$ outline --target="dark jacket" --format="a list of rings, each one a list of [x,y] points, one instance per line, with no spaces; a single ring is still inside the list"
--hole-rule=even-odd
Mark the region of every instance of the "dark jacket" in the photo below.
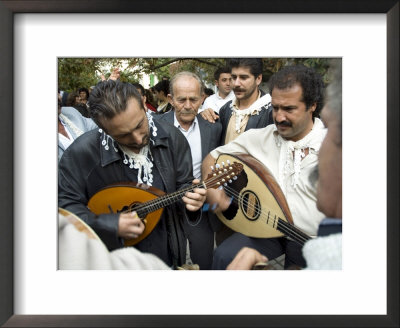
[[[91,197],[101,189],[113,183],[128,181],[121,151],[116,152],[111,145],[107,152],[101,144],[103,134],[96,129],[82,135],[66,150],[59,164],[59,206],[74,213],[91,226],[110,250],[118,248],[123,246],[122,240],[117,236],[118,226],[118,213],[95,215],[86,206]],[[175,127],[163,126],[155,122],[157,129],[157,136],[153,137],[154,145],[150,140],[150,150],[154,158],[153,163],[158,169],[165,187],[165,192],[170,193],[190,185],[193,179],[192,166],[192,160],[189,145],[186,139]],[[181,225],[182,216],[187,214],[182,201],[166,208],[164,214],[168,243],[173,262],[164,260],[178,266],[185,262],[186,248],[186,242]]]
[[[265,127],[270,124],[274,123],[272,115],[272,106],[271,105],[267,106],[263,106],[261,111],[256,115],[250,115],[245,131],[254,128],[261,128]],[[226,134],[229,122],[232,115],[232,110],[231,108],[232,100],[221,107],[219,113],[219,120],[222,125],[222,132],[220,145],[224,145],[225,143]],[[260,90],[262,97],[266,93]]]
[[[195,117],[197,117],[200,130],[201,139],[202,161],[211,151],[220,146],[220,142],[222,131],[222,126],[220,122],[211,123],[206,120],[199,114]],[[204,213],[202,214],[208,216],[210,224],[213,230],[216,231],[220,228],[222,224],[213,212]],[[174,126],[174,120],[175,110],[160,116],[152,116],[157,119],[165,121]],[[203,180],[207,179],[207,177],[202,177]]]

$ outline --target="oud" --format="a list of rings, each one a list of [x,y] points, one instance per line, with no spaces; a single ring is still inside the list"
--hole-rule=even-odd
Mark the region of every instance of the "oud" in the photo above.
[[[285,236],[289,237],[301,245],[311,238],[304,232],[294,226],[292,216],[284,194],[270,171],[260,162],[250,155],[244,154],[234,155],[222,154],[217,158],[217,163],[233,161],[243,164],[243,170],[234,183],[224,187],[226,194],[233,199],[230,206],[226,211],[216,213],[219,219],[227,226],[233,230],[250,237],[263,238],[273,238]]]

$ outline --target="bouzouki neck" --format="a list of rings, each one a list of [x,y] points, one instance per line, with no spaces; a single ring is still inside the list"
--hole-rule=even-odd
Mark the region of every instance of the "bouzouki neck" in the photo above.
[[[196,188],[205,188],[205,183],[203,182],[196,185],[193,185],[187,188],[185,188],[176,192],[159,197],[155,199],[131,208],[126,211],[136,211],[139,217],[143,220],[147,215],[147,214],[155,211],[161,208],[163,208],[174,203],[178,201],[183,197],[186,192],[192,192]]]
[[[243,165],[239,163],[228,163],[227,167],[223,166],[222,168],[217,167],[215,171],[208,175],[207,179],[203,181],[198,184],[189,186],[185,188],[172,193],[168,194],[138,205],[132,204],[126,212],[135,211],[142,220],[146,217],[148,213],[153,212],[161,208],[163,208],[176,202],[180,200],[184,196],[186,192],[193,192],[195,188],[217,188],[222,186],[232,179],[235,179],[238,174],[242,171]]]

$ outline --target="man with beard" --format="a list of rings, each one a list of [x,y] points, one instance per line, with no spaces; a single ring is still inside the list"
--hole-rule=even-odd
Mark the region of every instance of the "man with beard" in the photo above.
[[[272,76],[270,82],[271,100],[275,125],[270,125],[262,129],[253,129],[244,133],[230,143],[220,147],[210,153],[203,162],[203,175],[207,174],[218,156],[223,153],[234,154],[249,154],[261,162],[268,168],[279,185],[286,199],[293,218],[294,225],[311,236],[315,236],[323,215],[316,207],[316,186],[309,181],[309,176],[318,164],[318,152],[327,131],[318,117],[323,104],[323,93],[324,87],[321,76],[312,69],[301,65],[285,67]],[[255,249],[271,260],[285,254],[285,269],[294,266],[305,267],[305,261],[302,255],[301,245],[288,237],[272,238],[252,238],[239,233],[234,233],[217,248],[214,256],[213,269],[225,269],[243,247],[247,247]],[[223,190],[209,190],[207,194],[207,202],[217,206],[216,211],[225,211],[229,209],[231,201]]]
[[[254,128],[262,128],[273,123],[272,116],[272,108],[270,105],[270,95],[265,93],[261,90],[259,90],[259,86],[262,81],[262,75],[263,63],[261,58],[237,58],[228,60],[228,66],[230,67],[233,84],[233,89],[235,97],[219,109],[219,121],[221,122],[223,129],[222,133],[221,144],[225,144],[233,140],[245,131]],[[218,117],[213,110],[206,110],[200,113],[206,119],[211,122],[215,122]]]
[[[192,156],[193,168],[193,174],[195,178],[201,179],[201,164],[203,159],[209,152],[218,147],[222,128],[219,122],[214,124],[210,123],[197,114],[202,102],[204,86],[201,80],[196,74],[189,72],[180,72],[171,78],[168,99],[173,106],[174,110],[157,117],[173,125],[185,136],[189,143]],[[214,225],[220,221],[212,214],[210,218],[208,213],[204,211],[197,221],[192,221],[184,220],[184,227],[189,243],[190,257],[194,264],[198,264],[201,269],[211,269],[214,246]]]
[[[193,180],[192,163],[189,146],[184,136],[172,126],[162,126],[153,120],[151,115],[146,112],[141,97],[133,84],[110,80],[100,82],[92,92],[89,98],[89,114],[100,128],[89,132],[78,138],[65,152],[59,164],[59,206],[75,214],[92,227],[110,251],[124,246],[123,240],[136,238],[143,233],[145,226],[135,211],[128,213],[118,213],[116,209],[110,209],[110,213],[97,215],[90,211],[87,206],[91,197],[101,189],[114,183],[136,182],[157,188],[168,193],[181,189],[199,181]],[[170,266],[176,267],[185,263],[186,241],[183,233],[181,220],[188,215],[191,220],[196,219],[204,202],[206,191],[201,188],[195,188],[193,192],[187,192],[180,202],[166,207],[157,225],[147,237],[135,245],[138,250],[155,254]]]

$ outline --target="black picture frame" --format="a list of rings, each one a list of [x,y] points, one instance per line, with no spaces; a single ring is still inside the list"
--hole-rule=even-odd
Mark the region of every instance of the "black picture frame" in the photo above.
[[[200,2],[172,1],[153,0],[149,1],[107,0],[86,1],[64,0],[12,1],[0,0],[0,62],[2,69],[0,76],[0,148],[2,152],[0,159],[0,323],[4,327],[157,327],[163,326],[180,327],[242,327],[399,327],[399,239],[397,235],[399,228],[399,103],[399,0],[311,0],[307,1],[295,0],[280,0],[264,1],[254,0],[238,1],[234,0],[214,1],[204,0]],[[387,18],[387,203],[387,315],[360,316],[356,315],[307,315],[229,316],[175,315],[171,316],[143,315],[123,315],[119,316],[101,315],[14,315],[13,228],[13,204],[18,205],[18,199],[14,198],[13,177],[15,173],[13,163],[13,136],[14,132],[13,107],[13,16],[17,13],[130,13],[136,13],[367,13],[385,13]]]

